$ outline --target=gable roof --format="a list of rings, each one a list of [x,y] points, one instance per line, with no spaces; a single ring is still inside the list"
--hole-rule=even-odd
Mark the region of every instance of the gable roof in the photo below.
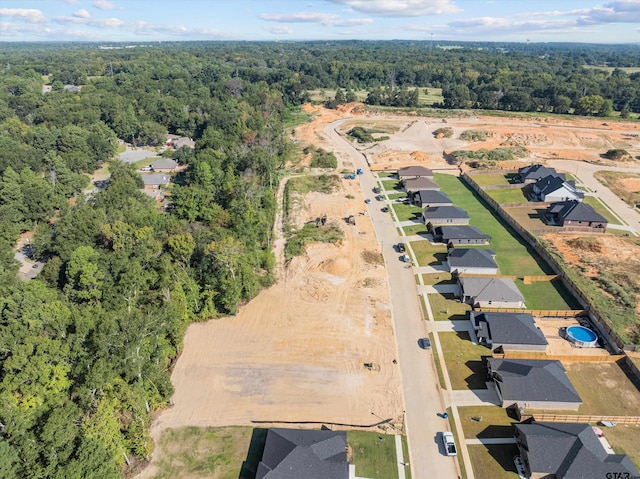
[[[426,204],[443,203],[453,204],[452,200],[444,193],[440,191],[434,190],[418,190],[414,195],[414,202],[417,195],[422,204]]]
[[[494,259],[495,254],[492,250],[473,248],[454,248],[449,250],[447,257],[447,260],[451,268],[462,268],[466,267],[485,268],[497,268],[498,266]]]
[[[472,311],[470,314],[472,322],[477,325],[483,323],[487,325],[483,332],[487,337],[491,338],[494,343],[501,344],[547,345],[548,343],[544,335],[536,325],[533,316],[529,313],[520,313],[478,312]]]
[[[455,226],[439,226],[435,228],[436,235],[442,236],[445,241],[463,239],[491,239],[490,235],[483,234],[479,229],[473,226],[463,225]]]
[[[490,366],[492,379],[500,383],[500,390],[505,401],[539,401],[577,403],[582,403],[580,396],[571,383],[562,364],[556,360],[533,360],[488,358],[487,360]]]
[[[445,219],[449,218],[466,219],[470,218],[467,212],[458,207],[449,205],[444,206],[430,207],[425,207],[423,213],[424,219]]]
[[[419,165],[412,165],[405,167],[399,168],[397,172],[398,177],[410,177],[433,176],[432,170],[423,166]]]
[[[464,296],[470,296],[477,302],[491,301],[502,302],[521,302],[525,300],[512,279],[508,278],[467,277],[466,277],[459,277],[458,279]]]
[[[548,168],[543,165],[539,164],[533,164],[528,166],[523,167],[518,170],[518,175],[522,181],[530,180],[528,181],[537,180],[549,176],[553,176],[562,178],[563,182],[566,178],[565,175],[557,172],[554,168]]]
[[[177,168],[178,164],[175,160],[171,159],[160,159],[151,163],[151,167],[155,170],[156,169],[173,169]]]
[[[434,190],[438,190],[440,189],[439,185],[432,180],[428,178],[424,177],[419,177],[417,178],[412,178],[404,180],[404,185],[407,191],[412,191],[427,190],[429,189]]]
[[[349,468],[346,452],[346,433],[341,431],[317,430],[302,430],[278,428],[273,428],[268,431],[262,459],[258,466],[256,479],[298,479],[302,478],[311,479],[349,479]]]
[[[144,185],[167,185],[170,181],[170,177],[167,175],[159,173],[152,173],[148,174],[143,174],[141,175]]]
[[[629,473],[631,477],[639,475],[638,471],[626,455],[608,454],[598,439],[590,424],[576,424],[553,422],[533,422],[515,424],[516,431],[525,438],[527,444],[529,467],[533,473],[543,473],[552,474],[559,479],[573,479],[593,477],[607,477],[607,473]]]
[[[548,212],[551,214],[556,214],[565,220],[574,221],[582,221],[608,223],[607,219],[595,211],[595,210],[591,205],[574,200],[552,203],[548,208]]]
[[[584,198],[584,192],[577,190],[573,181],[565,181],[562,177],[554,176],[549,175],[537,181],[534,186],[536,187],[542,196],[545,196],[553,193],[563,188],[573,194],[578,198]]]

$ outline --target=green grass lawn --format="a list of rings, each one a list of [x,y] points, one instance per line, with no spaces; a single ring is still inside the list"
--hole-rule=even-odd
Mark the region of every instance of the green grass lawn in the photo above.
[[[444,379],[444,375],[440,364],[438,351],[436,347],[434,347],[434,337],[432,332],[428,335],[432,345],[432,350],[434,358],[434,362],[436,367],[437,374],[440,387],[444,389],[446,386]]]
[[[350,462],[356,466],[356,475],[359,477],[365,477],[371,479],[390,479],[398,477],[398,462],[395,447],[395,440],[393,435],[387,435],[383,434],[359,431],[347,431],[347,442],[351,453]]]
[[[438,334],[442,348],[442,353],[445,359],[447,370],[451,383],[453,389],[486,389],[486,371],[484,366],[482,356],[490,356],[490,350],[482,346],[474,345],[471,341],[468,332],[445,332]]]
[[[514,456],[518,455],[518,450],[516,444],[500,444],[498,445],[469,445],[468,449],[472,465],[475,478],[480,479],[519,479],[513,459]]]
[[[383,178],[388,178],[393,176],[397,173],[396,172],[390,171],[380,171],[376,173],[377,177],[382,179]]]
[[[406,193],[390,193],[386,195],[389,200],[394,200],[400,198],[406,198]]]
[[[588,204],[594,208],[596,212],[605,217],[610,224],[621,224],[619,220],[612,214],[607,209],[599,198],[592,196],[585,196],[584,203]]]
[[[509,179],[514,175],[510,174],[493,173],[491,174],[479,174],[471,175],[476,183],[481,186],[504,185],[510,184]]]
[[[638,447],[638,441],[640,437],[640,425],[618,424],[613,428],[606,428],[604,431],[605,438],[607,439],[611,446],[617,454],[627,454],[638,469],[640,469],[640,447]]]
[[[426,234],[427,232],[426,226],[423,224],[417,224],[419,225],[415,225],[403,227],[404,232],[406,236],[422,233]]]
[[[451,273],[447,272],[439,272],[441,273],[422,274],[423,284],[427,285],[446,284],[456,284],[457,282],[453,277]]]
[[[468,312],[471,311],[471,306],[461,302],[452,295],[433,294],[429,294],[428,298],[432,311],[435,320],[455,320],[468,319]]]
[[[407,437],[405,436],[401,436],[403,453],[404,462],[407,463],[409,462],[409,454]],[[410,467],[405,467],[405,475],[406,479],[411,479],[411,471]]]
[[[410,242],[410,246],[415,256],[419,266],[424,266],[440,264],[446,259],[447,247],[443,244],[432,244],[428,241],[424,241],[416,241]],[[408,228],[405,227],[405,233]]]
[[[512,424],[519,421],[508,416],[506,409],[496,406],[472,406],[470,407],[459,407],[458,409],[464,434],[466,439],[477,438],[492,438],[513,437],[513,433],[514,429]]]
[[[391,192],[396,191],[399,193],[401,192],[401,189],[398,181],[396,179],[395,181],[391,180],[386,180],[388,181],[382,181],[378,182],[380,183],[382,189],[387,192]],[[405,195],[406,197],[406,193],[402,193]]]
[[[487,194],[494,199],[500,204],[520,203],[524,203],[528,202],[528,198],[525,195],[522,188],[516,188],[512,189],[494,189],[486,190]]]
[[[528,309],[564,310],[577,309],[582,309],[579,303],[564,286],[560,280],[534,282],[526,286],[519,278],[515,282],[518,288],[525,298],[525,304]]]
[[[553,274],[553,270],[544,262],[526,242],[505,223],[478,197],[472,191],[460,178],[449,175],[436,173],[434,176],[443,191],[453,200],[454,204],[467,211],[471,219],[470,224],[477,227],[483,232],[491,235],[489,248],[494,250],[496,254],[496,260],[503,275],[514,275],[520,277],[524,275],[538,275]]]
[[[416,214],[418,214],[422,211],[420,207],[413,206],[409,204],[399,203],[392,203],[390,206],[393,208],[399,221],[406,221],[414,218]]]
[[[257,470],[257,466],[262,456],[267,430],[247,427],[200,428],[192,427],[177,429],[168,429],[164,431],[157,446],[156,453],[160,459],[158,463],[158,473],[154,474],[153,479],[176,479],[198,477],[205,477],[213,479],[253,479]]]

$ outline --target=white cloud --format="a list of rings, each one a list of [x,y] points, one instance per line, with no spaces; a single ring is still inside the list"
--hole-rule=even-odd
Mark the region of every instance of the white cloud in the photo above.
[[[435,15],[458,13],[462,10],[454,4],[453,0],[329,0],[330,2],[348,6],[355,11],[374,15],[378,15],[390,17],[405,17]]]
[[[43,12],[37,9],[4,8],[0,8],[0,16],[5,16],[10,17],[21,20],[28,23],[42,23],[48,21],[43,13]]]
[[[90,16],[89,12],[86,10],[84,8],[73,13],[73,16],[77,18],[89,18]]]
[[[339,16],[335,14],[329,14],[313,12],[297,12],[299,13],[283,14],[261,14],[257,16],[266,21],[286,23],[319,23],[327,25],[339,20]]]
[[[74,16],[70,17],[58,17],[54,18],[54,22],[60,24],[69,24],[84,25],[101,28],[119,28],[127,25],[126,21],[116,18],[92,18],[80,16]]]
[[[637,0],[616,0],[608,3],[602,6],[598,6],[591,9],[584,10],[578,21],[579,24],[596,24],[619,23],[640,23],[640,2]]]
[[[92,5],[96,8],[97,8],[101,10],[112,10],[118,8],[109,0],[94,0]]]
[[[294,30],[289,27],[285,25],[276,25],[278,26],[273,26],[265,27],[265,30],[272,34],[277,35],[290,35],[294,33]]]
[[[483,34],[498,36],[503,35],[540,33],[541,34],[559,33],[566,34],[576,30],[576,24],[573,19],[531,20],[514,20],[509,18],[493,17],[488,16],[461,20],[448,23],[450,31],[445,33],[454,33],[459,36],[476,36]]]
[[[373,19],[367,18],[356,18],[352,19],[347,19],[335,21],[332,25],[334,26],[341,27],[345,27],[358,26],[365,25],[373,23]]]
[[[66,3],[76,5],[74,4],[78,4],[78,0],[64,0]]]

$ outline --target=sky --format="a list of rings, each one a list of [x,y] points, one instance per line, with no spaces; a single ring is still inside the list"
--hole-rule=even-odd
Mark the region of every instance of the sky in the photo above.
[[[53,41],[144,42],[210,40],[289,41],[312,40],[382,40],[477,41],[624,43],[640,43],[640,0],[613,0],[600,2],[592,0],[291,0],[0,0],[0,41]]]

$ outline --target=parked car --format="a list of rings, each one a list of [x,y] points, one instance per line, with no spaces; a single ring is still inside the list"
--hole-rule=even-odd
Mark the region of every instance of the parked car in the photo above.
[[[402,259],[402,261],[406,263],[410,263],[411,261],[410,257],[408,256],[410,255],[405,254],[401,257]]]
[[[374,187],[373,190],[374,193],[377,194],[381,192],[381,189],[378,187]]]
[[[365,198],[365,203],[368,204],[372,201],[368,198],[366,200]]]
[[[419,347],[423,349],[431,349],[431,345],[430,340],[429,338],[420,338],[418,341]]]
[[[404,253],[406,252],[406,248],[404,243],[400,242],[402,243],[398,243],[397,248],[399,253]]]
[[[376,198],[377,201],[383,201],[384,199],[385,198],[381,195],[377,195]]]
[[[446,456],[456,456],[457,452],[456,448],[453,434],[450,432],[442,432],[442,440],[445,450]]]
[[[384,207],[380,210],[384,213],[387,213],[389,210],[389,208],[385,206],[386,207]]]

